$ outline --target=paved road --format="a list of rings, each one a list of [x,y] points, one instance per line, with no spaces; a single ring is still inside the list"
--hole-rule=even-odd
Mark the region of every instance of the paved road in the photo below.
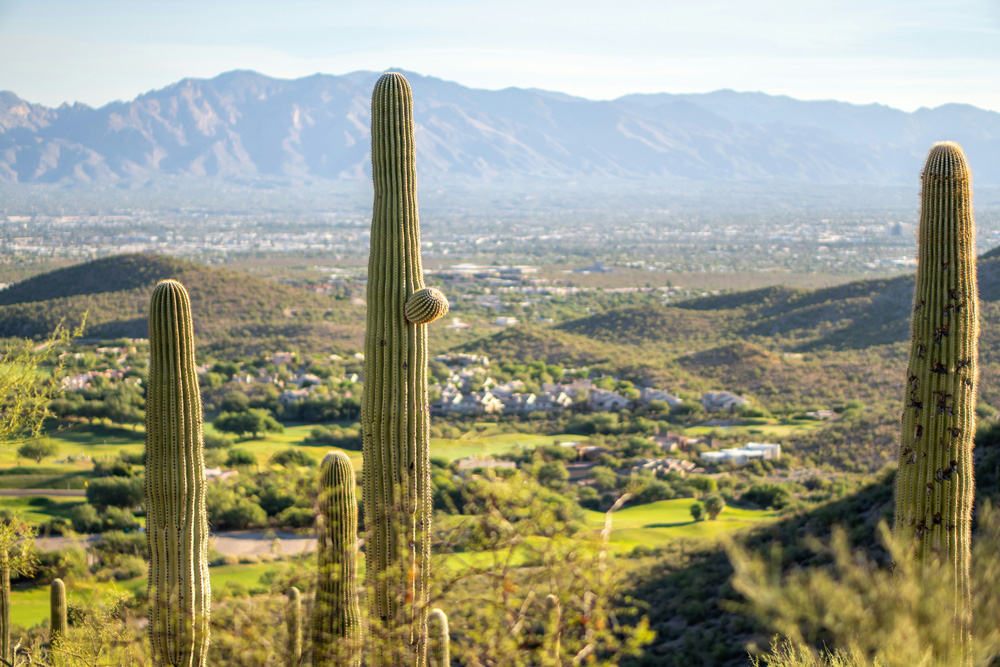
[[[289,531],[275,531],[272,538],[266,531],[233,531],[215,534],[211,538],[214,547],[220,554],[235,556],[247,555],[256,556],[274,553],[276,547],[279,553],[286,555],[311,552],[316,548],[316,538],[299,536]],[[75,544],[86,546],[100,539],[100,534],[91,534],[71,538],[58,536],[37,538],[36,542],[39,548],[49,551],[59,550]]]

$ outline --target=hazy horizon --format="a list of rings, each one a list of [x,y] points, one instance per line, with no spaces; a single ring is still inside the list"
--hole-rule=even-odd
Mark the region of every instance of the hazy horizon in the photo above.
[[[908,111],[957,102],[1000,111],[1000,6],[988,0],[959,0],[944,8],[928,0],[914,2],[843,0],[822,4],[769,0],[754,4],[717,0],[695,6],[637,1],[613,8],[597,2],[576,3],[569,12],[561,3],[541,5],[520,0],[497,7],[450,0],[442,2],[379,2],[341,8],[296,1],[278,7],[256,0],[243,3],[224,1],[205,6],[185,0],[166,7],[100,0],[84,5],[61,0],[45,3],[6,0],[0,4],[0,86],[27,100],[51,106],[80,101],[96,108],[115,100],[127,100],[187,77],[209,78],[234,69],[250,69],[275,78],[298,78],[319,72],[331,74],[396,67],[482,89],[537,88],[600,101],[631,93],[695,93],[724,89],[864,104],[877,103]]]

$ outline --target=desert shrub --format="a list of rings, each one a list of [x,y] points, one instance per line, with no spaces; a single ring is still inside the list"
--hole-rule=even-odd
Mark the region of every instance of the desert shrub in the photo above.
[[[119,477],[94,478],[88,481],[86,496],[88,502],[100,511],[108,507],[131,508],[138,507],[144,502],[145,494],[143,480],[139,477]]]
[[[764,483],[751,486],[741,497],[742,502],[749,503],[763,509],[780,509],[788,505],[791,501],[791,493],[783,486],[771,483]]]

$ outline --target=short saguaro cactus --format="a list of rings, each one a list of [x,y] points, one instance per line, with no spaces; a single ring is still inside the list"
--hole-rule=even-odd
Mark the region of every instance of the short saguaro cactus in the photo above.
[[[360,667],[361,622],[357,586],[358,520],[355,471],[349,458],[343,451],[332,451],[323,458],[320,468],[317,527],[317,556],[318,572],[317,589],[311,625],[314,667],[337,665],[345,667]]]

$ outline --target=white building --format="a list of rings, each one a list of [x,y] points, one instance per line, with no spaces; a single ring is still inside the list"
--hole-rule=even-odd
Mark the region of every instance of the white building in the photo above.
[[[641,394],[640,399],[643,404],[647,404],[652,401],[661,401],[666,402],[672,409],[684,402],[679,397],[672,395],[665,391],[647,387],[641,389]]]
[[[628,408],[631,403],[629,399],[615,392],[601,389],[593,389],[588,398],[588,402],[591,409],[597,411],[615,411]]]
[[[749,400],[726,391],[711,391],[705,393],[702,397],[701,402],[705,410],[709,412],[734,412],[740,408],[749,404]]]
[[[704,461],[716,464],[729,463],[737,465],[744,465],[752,460],[778,460],[780,456],[780,445],[769,443],[750,443],[744,447],[730,448],[717,451],[702,452],[699,457]]]

